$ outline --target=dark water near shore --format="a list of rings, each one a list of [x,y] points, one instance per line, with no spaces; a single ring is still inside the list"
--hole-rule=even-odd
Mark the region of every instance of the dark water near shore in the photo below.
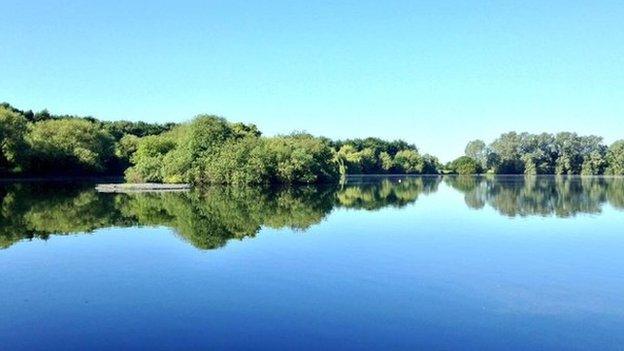
[[[528,350],[621,350],[624,342],[624,178],[572,177],[363,177],[335,187],[304,187],[267,189],[218,187],[184,193],[133,194],[100,194],[91,183],[0,182],[0,350],[104,350],[108,349],[359,350]]]

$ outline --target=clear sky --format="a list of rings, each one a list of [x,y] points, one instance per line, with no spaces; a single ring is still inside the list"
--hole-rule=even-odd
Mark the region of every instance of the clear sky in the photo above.
[[[23,109],[48,109],[54,113],[86,114],[105,119],[123,119],[155,121],[184,121],[199,113],[219,114],[233,121],[253,122],[268,135],[300,130],[333,138],[376,136],[389,139],[402,138],[446,161],[461,154],[467,141],[478,137],[488,142],[504,131],[555,132],[565,130],[602,135],[608,143],[624,136],[624,1],[255,1],[3,1],[0,25],[0,99]]]

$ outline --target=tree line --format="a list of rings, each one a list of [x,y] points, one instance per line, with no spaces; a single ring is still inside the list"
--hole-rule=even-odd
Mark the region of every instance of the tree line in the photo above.
[[[443,166],[435,156],[420,153],[416,146],[401,140],[387,141],[376,138],[352,139],[337,141],[302,133],[265,137],[254,124],[232,123],[220,117],[209,115],[199,115],[189,122],[180,124],[170,123],[164,124],[126,121],[101,121],[94,118],[69,115],[54,115],[45,110],[37,113],[17,109],[4,102],[0,107],[0,176],[65,175],[125,175],[126,180],[132,182],[157,182],[190,183],[199,185],[216,184],[303,184],[336,182],[345,175],[368,174],[435,174],[446,173],[469,174],[485,173],[508,174],[582,174],[587,175],[624,174],[624,141],[619,141],[608,147],[597,136],[582,136],[572,133],[546,134],[506,133],[488,145],[479,139],[467,144],[465,155]]]
[[[17,109],[7,103],[1,103],[0,108],[0,176],[38,175],[80,175],[103,174],[120,174],[129,166],[128,145],[129,140],[137,139],[152,135],[156,135],[172,129],[177,124],[171,123],[164,124],[124,121],[101,121],[91,117],[82,117],[70,115],[54,115],[45,110],[36,113]]]
[[[420,154],[415,146],[402,141],[385,141],[377,138],[355,139],[336,141],[303,133],[265,137],[254,124],[231,123],[220,117],[209,115],[199,115],[189,122],[178,124],[163,124],[122,121],[101,121],[94,118],[68,115],[53,115],[44,110],[40,112],[22,111],[4,102],[0,107],[0,175],[79,175],[124,174],[129,182],[183,182],[201,185],[214,184],[265,184],[284,183],[288,184],[333,183],[346,174],[415,174],[438,173],[441,165],[435,157]]]
[[[474,140],[468,143],[465,149],[465,155],[450,163],[449,168],[460,174],[491,173],[498,174],[521,174],[534,175],[545,174],[568,175],[624,175],[624,140],[619,140],[609,146],[605,145],[602,138],[594,135],[584,136],[575,133],[565,132],[554,134],[546,133],[536,134],[509,132],[502,135],[487,146],[482,140]]]

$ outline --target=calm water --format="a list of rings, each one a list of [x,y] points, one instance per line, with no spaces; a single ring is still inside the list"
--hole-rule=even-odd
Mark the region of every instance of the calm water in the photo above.
[[[355,179],[340,187],[280,189],[209,188],[202,192],[117,195],[96,193],[91,184],[0,183],[0,350],[200,349],[283,350],[491,350],[622,350],[624,346],[624,178],[416,177],[387,179],[373,178]]]

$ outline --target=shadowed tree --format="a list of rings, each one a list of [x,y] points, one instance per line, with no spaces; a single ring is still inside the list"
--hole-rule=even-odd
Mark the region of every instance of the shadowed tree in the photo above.
[[[612,144],[609,148],[606,158],[608,166],[607,173],[611,175],[624,175],[624,140],[619,140]]]
[[[24,117],[8,108],[4,107],[0,107],[0,173],[8,172],[18,166],[22,166],[27,153],[27,145],[24,139],[27,131],[27,121]]]

